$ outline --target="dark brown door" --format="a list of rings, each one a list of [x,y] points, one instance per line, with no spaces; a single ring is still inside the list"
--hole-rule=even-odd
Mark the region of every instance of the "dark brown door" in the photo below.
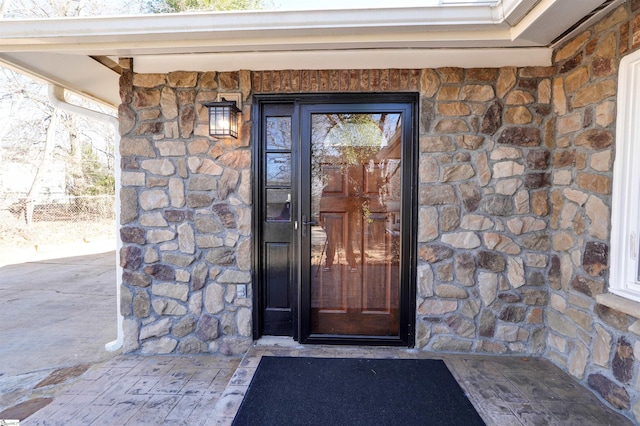
[[[386,192],[393,183],[386,181],[383,170],[390,165],[388,161],[379,161],[373,153],[357,149],[354,157],[360,164],[350,164],[347,159],[341,158],[329,163],[321,163],[318,172],[326,183],[316,204],[318,225],[313,229],[311,259],[311,265],[315,272],[311,278],[312,306],[312,333],[328,334],[369,335],[397,335],[399,331],[398,313],[399,303],[399,232],[392,229],[399,214],[397,202],[386,202],[380,199],[380,191]],[[399,159],[386,159],[397,163]]]

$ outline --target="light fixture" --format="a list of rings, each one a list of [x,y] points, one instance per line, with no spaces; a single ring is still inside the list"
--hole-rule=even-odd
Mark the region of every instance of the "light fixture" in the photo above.
[[[222,97],[220,101],[206,103],[202,104],[209,109],[209,133],[211,136],[222,137],[232,137],[237,139],[238,135],[238,115],[241,111],[236,105],[236,101],[229,101]]]

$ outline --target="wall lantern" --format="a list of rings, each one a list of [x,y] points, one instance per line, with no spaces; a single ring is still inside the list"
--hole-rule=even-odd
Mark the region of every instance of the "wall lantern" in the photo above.
[[[238,114],[242,111],[235,105],[237,105],[236,101],[229,101],[222,97],[220,101],[206,103],[202,104],[209,109],[209,133],[211,136],[222,137],[232,137],[237,139],[238,135]]]

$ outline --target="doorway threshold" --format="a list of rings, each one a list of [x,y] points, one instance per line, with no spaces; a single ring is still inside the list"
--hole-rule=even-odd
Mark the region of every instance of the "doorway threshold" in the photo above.
[[[263,336],[255,341],[255,346],[273,346],[291,348],[301,348],[302,346],[299,342],[295,341],[292,337],[288,336]]]

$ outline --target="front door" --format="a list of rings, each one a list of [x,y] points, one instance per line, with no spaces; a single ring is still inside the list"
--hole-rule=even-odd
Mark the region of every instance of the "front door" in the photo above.
[[[415,222],[415,199],[413,143],[413,96],[390,97],[390,102],[366,102],[362,101],[331,103],[305,98],[286,104],[264,104],[261,110],[262,136],[260,157],[262,180],[259,195],[265,210],[259,214],[260,248],[258,270],[262,275],[257,291],[262,315],[257,318],[260,328],[259,334],[288,334],[303,342],[336,343],[411,344],[413,319],[414,243],[412,228]]]

